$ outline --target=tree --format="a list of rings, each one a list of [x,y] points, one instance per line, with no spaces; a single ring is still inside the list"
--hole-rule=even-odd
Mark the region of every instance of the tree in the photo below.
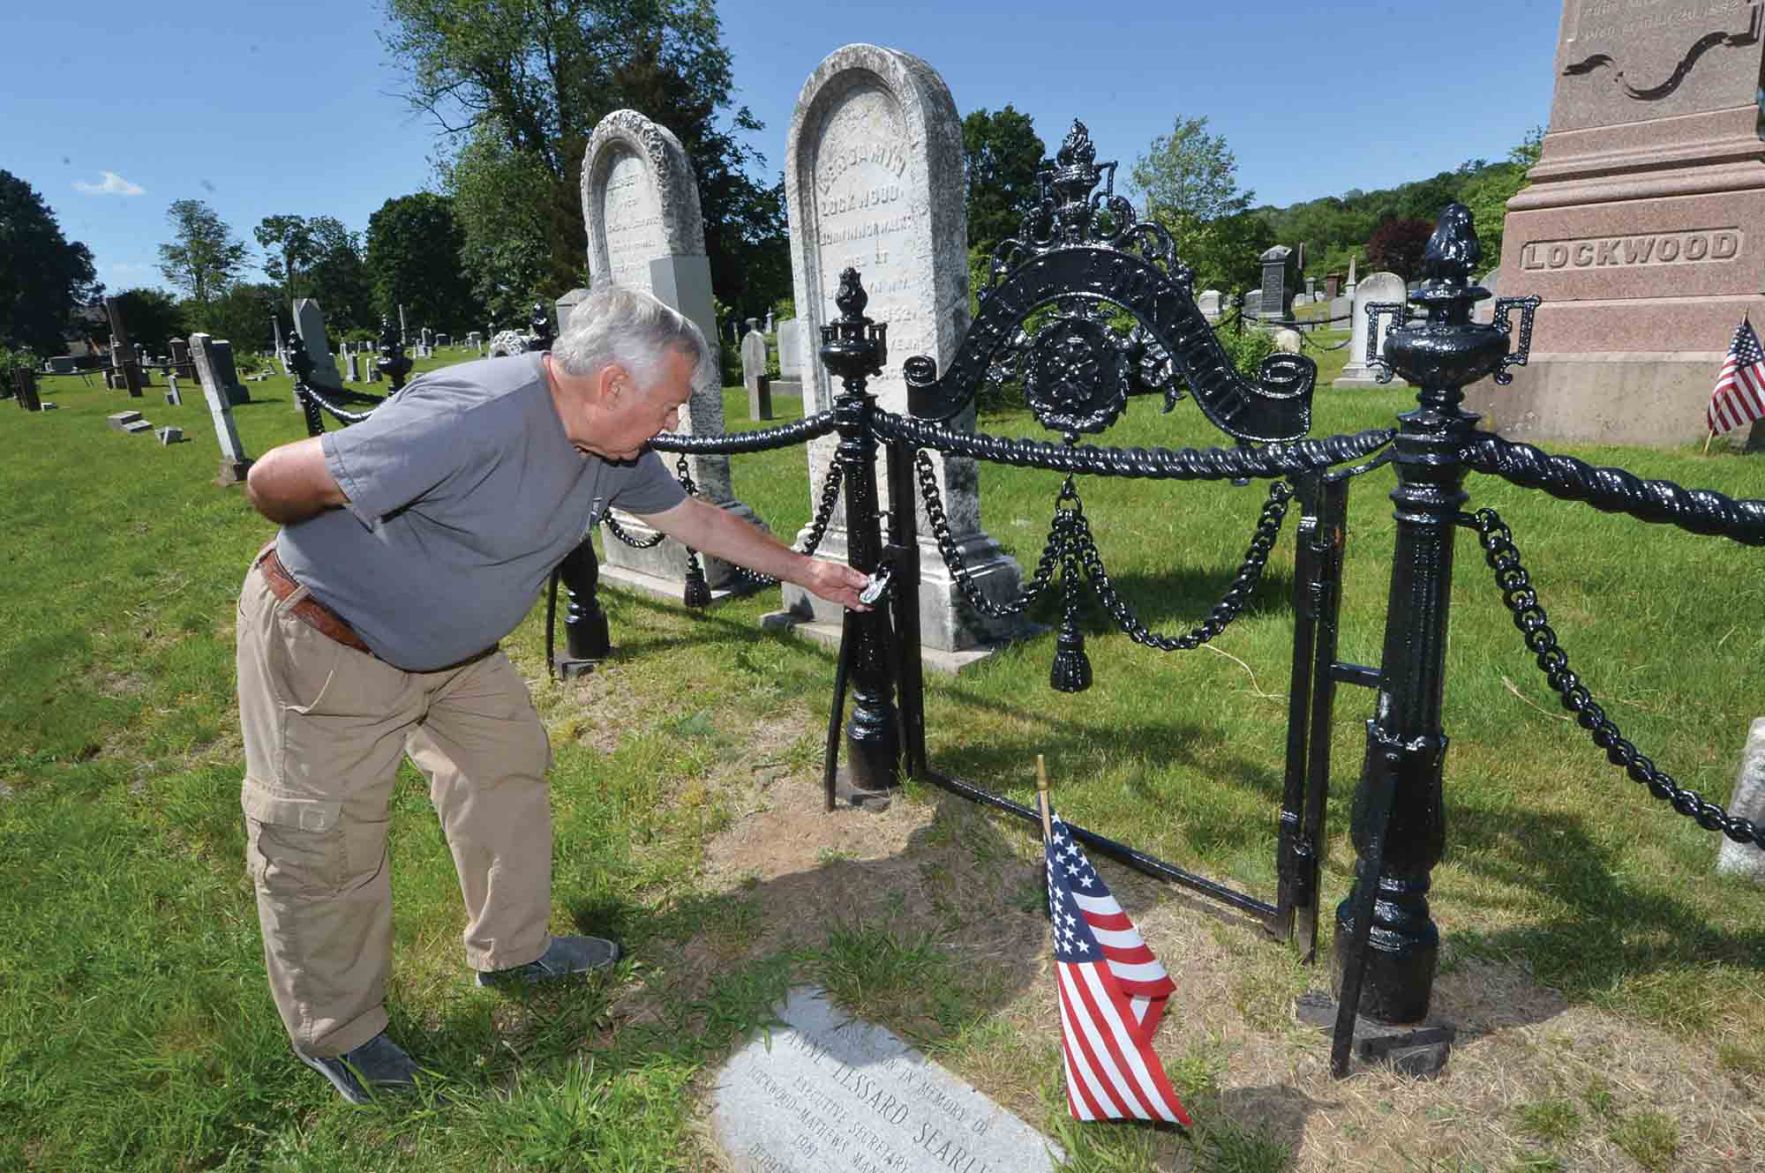
[[[1421,260],[1434,226],[1431,221],[1418,218],[1391,218],[1377,226],[1367,241],[1367,261],[1369,270],[1394,272],[1407,280],[1418,278],[1421,272]]]
[[[1046,158],[1046,145],[1036,133],[1031,118],[1009,104],[995,113],[982,108],[965,116],[962,126],[965,158],[965,198],[970,250],[989,257],[1001,241],[1018,235],[1024,216],[1036,206],[1040,196],[1039,174]]]
[[[1543,129],[1537,126],[1510,153],[1507,162],[1489,167],[1466,183],[1459,193],[1459,199],[1471,210],[1475,229],[1481,241],[1485,268],[1494,268],[1501,259],[1507,202],[1525,187],[1529,170],[1539,160]]]
[[[204,306],[190,301],[183,308],[197,329],[233,343],[236,352],[269,350],[273,344],[272,316],[280,309],[286,323],[287,306],[280,303],[284,291],[274,285],[238,282],[232,285]]]
[[[373,313],[371,286],[363,260],[359,234],[351,232],[335,217],[317,216],[306,225],[313,245],[306,279],[310,295],[317,299],[325,310],[328,330],[337,335],[352,329],[369,329],[379,324]]]
[[[371,280],[374,311],[396,322],[400,305],[406,307],[413,322],[456,333],[482,324],[483,311],[474,298],[463,267],[462,252],[465,240],[449,197],[427,191],[388,200],[369,217],[366,239],[366,264]]]
[[[246,246],[234,238],[231,230],[205,202],[185,199],[172,202],[168,211],[168,219],[174,230],[174,240],[159,246],[160,268],[166,278],[181,289],[199,306],[206,306],[236,280],[246,257]]]
[[[677,135],[695,169],[716,293],[728,304],[746,307],[788,291],[781,201],[748,174],[763,161],[735,140],[734,132],[761,129],[745,108],[734,109],[727,129],[716,122],[730,107],[731,67],[712,0],[510,0],[493,8],[472,0],[387,0],[389,52],[409,68],[409,101],[431,114],[460,147],[443,171],[465,241],[462,251],[478,297],[502,320],[525,319],[517,303],[559,294],[585,282],[586,241],[579,200],[579,171],[588,138],[600,117],[623,106],[639,110]]]
[[[132,342],[138,342],[153,354],[164,355],[169,353],[168,339],[186,335],[189,329],[184,311],[174,297],[158,288],[134,288],[115,295]]]
[[[1277,240],[1265,221],[1248,212],[1255,193],[1237,188],[1236,161],[1223,136],[1207,133],[1207,118],[1176,118],[1171,134],[1159,136],[1136,162],[1132,174],[1133,185],[1146,195],[1149,215],[1172,234],[1179,257],[1195,271],[1196,288],[1215,288],[1233,292],[1260,286],[1260,255]]]
[[[1176,119],[1171,134],[1155,138],[1148,153],[1137,160],[1132,172],[1132,184],[1146,195],[1149,207],[1177,213],[1196,222],[1205,223],[1248,211],[1255,193],[1237,189],[1236,161],[1223,136],[1206,133],[1207,118]]]
[[[272,282],[283,286],[285,298],[291,303],[296,296],[295,277],[312,261],[314,244],[311,230],[305,218],[289,214],[278,214],[263,218],[253,231],[256,241],[266,254],[263,270]]]
[[[44,356],[63,353],[63,327],[72,309],[97,295],[91,253],[83,243],[67,241],[48,205],[28,182],[0,169],[0,345],[29,350]]]

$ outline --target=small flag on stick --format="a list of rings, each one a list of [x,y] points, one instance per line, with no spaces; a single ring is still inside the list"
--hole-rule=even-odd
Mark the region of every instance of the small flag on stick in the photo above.
[[[1038,754],[1038,799],[1044,826],[1048,903],[1052,926],[1067,1096],[1071,1114],[1078,1121],[1136,1119],[1190,1125],[1190,1118],[1179,1101],[1150,1042],[1175,986],[1060,818],[1051,812],[1044,759]]]
[[[1706,412],[1710,437],[1730,431],[1745,424],[1765,417],[1765,350],[1749,320],[1744,319],[1736,330]]]

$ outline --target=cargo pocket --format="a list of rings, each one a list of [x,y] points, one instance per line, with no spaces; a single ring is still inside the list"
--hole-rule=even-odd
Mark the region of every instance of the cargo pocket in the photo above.
[[[340,826],[341,802],[288,795],[249,778],[241,791],[241,803],[247,822],[247,863],[251,876],[267,894],[295,897],[329,896],[337,892],[346,882],[349,870],[345,839]]]

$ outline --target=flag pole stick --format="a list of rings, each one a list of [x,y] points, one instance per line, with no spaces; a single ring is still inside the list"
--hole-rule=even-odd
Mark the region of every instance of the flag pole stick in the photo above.
[[[1052,831],[1049,798],[1049,783],[1044,755],[1038,753],[1036,761],[1037,771],[1037,797],[1045,841],[1052,838]]]
[[[1702,454],[1707,457],[1716,431],[1712,428],[1707,435]]]

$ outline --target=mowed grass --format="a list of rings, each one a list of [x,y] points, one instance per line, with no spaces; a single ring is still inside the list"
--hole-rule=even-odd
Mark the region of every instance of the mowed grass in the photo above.
[[[468,985],[460,952],[457,881],[419,779],[408,768],[394,803],[394,1030],[435,1070],[447,1095],[352,1109],[291,1058],[264,985],[236,795],[241,765],[232,680],[232,604],[249,558],[273,533],[234,490],[211,485],[218,454],[199,392],[177,408],[52,378],[42,388],[61,410],[30,417],[0,402],[0,886],[0,1169],[421,1168],[636,1170],[702,1167],[696,1099],[707,1067],[754,1028],[791,980],[820,979],[849,1004],[902,1024],[1000,1095],[1022,1087],[1086,1169],[1146,1169],[1154,1147],[1143,1131],[1063,1126],[1056,1054],[1015,1042],[999,984],[952,967],[950,940],[1008,911],[1035,911],[1037,893],[948,885],[935,922],[830,916],[760,950],[759,895],[708,883],[705,852],[776,775],[814,776],[832,669],[828,650],[758,632],[774,591],[695,617],[662,602],[606,592],[619,658],[580,685],[545,680],[541,607],[507,643],[554,736],[555,926],[619,934],[633,955],[614,978],[515,1001]],[[1470,534],[1461,533],[1448,661],[1447,852],[1432,893],[1450,969],[1473,959],[1515,963],[1566,999],[1714,1045],[1732,1072],[1765,1067],[1765,893],[1712,874],[1717,841],[1623,778],[1558,711],[1521,645]],[[934,765],[1028,799],[1034,754],[1047,753],[1063,814],[1171,859],[1271,897],[1291,631],[1291,518],[1252,610],[1208,650],[1162,656],[1089,619],[1096,686],[1075,698],[1049,691],[1050,632],[957,677],[929,679],[928,724]],[[1755,703],[1748,687],[1765,642],[1765,553],[1644,524],[1473,477],[1471,502],[1503,511],[1576,668],[1633,741],[1686,784],[1725,799]],[[1128,599],[1157,628],[1182,631],[1200,620],[1233,576],[1265,488],[1080,479],[1103,558]],[[1378,662],[1392,538],[1387,470],[1354,486],[1341,646],[1344,659]],[[1059,477],[991,466],[982,471],[984,526],[1028,567],[1036,561]],[[1578,449],[1578,456],[1740,496],[1765,496],[1765,464],[1726,454]],[[787,538],[806,522],[811,501],[800,448],[736,459],[736,493]],[[1340,690],[1326,888],[1332,903],[1347,891],[1347,816],[1371,694]],[[1280,1169],[1290,1146],[1239,1122],[1200,1131],[1186,1158],[1202,1169]],[[1191,402],[1167,415],[1140,400],[1107,439],[1125,445],[1222,443]],[[251,455],[302,434],[285,379],[269,379],[235,415]],[[1318,393],[1316,434],[1386,425],[1412,398],[1398,390]],[[951,823],[935,793],[914,788],[909,802],[939,807],[932,829],[1021,857],[1031,848],[1016,824]],[[105,413],[133,406],[192,440],[169,448],[105,428]],[[1180,1087],[1202,1095],[1223,1077],[1225,1059],[1167,1056]],[[1649,1120],[1612,1133],[1647,1168],[1673,1149]],[[1009,411],[982,420],[1002,434],[1036,434],[1031,416]],[[1567,1115],[1525,1118],[1527,1135],[1560,1139]],[[1011,960],[1033,971],[1046,944],[1025,936]],[[1276,1020],[1287,993],[1278,983],[1255,1014]],[[854,866],[830,850],[815,871],[831,878]],[[725,393],[732,428],[746,412],[741,392]]]

